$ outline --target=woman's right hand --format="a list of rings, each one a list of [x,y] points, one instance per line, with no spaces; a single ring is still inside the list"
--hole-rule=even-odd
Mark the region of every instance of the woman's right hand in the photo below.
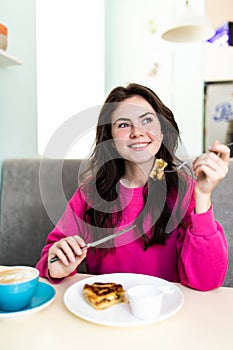
[[[52,278],[62,278],[67,276],[71,274],[78,266],[86,256],[87,252],[87,249],[82,249],[86,244],[80,236],[75,235],[75,236],[66,237],[55,243],[50,247],[48,254],[48,267],[49,273]],[[60,259],[52,263],[51,264],[50,260],[55,257],[57,257]]]

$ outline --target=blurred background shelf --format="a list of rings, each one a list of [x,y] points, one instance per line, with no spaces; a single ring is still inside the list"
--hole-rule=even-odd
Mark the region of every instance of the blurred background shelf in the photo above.
[[[19,65],[23,64],[23,62],[17,58],[16,58],[5,51],[0,49],[0,67],[5,67],[15,65]]]

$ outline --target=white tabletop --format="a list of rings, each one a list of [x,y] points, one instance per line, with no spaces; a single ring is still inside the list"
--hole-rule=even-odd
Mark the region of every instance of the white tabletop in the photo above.
[[[46,308],[35,313],[23,317],[12,319],[0,319],[0,349],[5,350],[28,350],[45,350],[86,349],[117,350],[130,348],[134,350],[155,349],[164,350],[168,349],[181,350],[186,349],[205,350],[209,349],[214,350],[233,350],[233,288],[221,288],[208,292],[201,292],[176,284],[182,291],[184,295],[184,305],[175,315],[163,321],[149,325],[129,328],[111,327],[94,324],[79,318],[68,311],[63,302],[63,296],[66,289],[75,282],[90,276],[78,274],[68,278],[60,284],[54,286],[56,293],[55,300]]]

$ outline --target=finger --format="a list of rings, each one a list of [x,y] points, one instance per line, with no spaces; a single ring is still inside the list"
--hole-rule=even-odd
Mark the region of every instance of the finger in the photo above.
[[[228,163],[230,156],[230,148],[227,146],[219,143],[219,141],[215,141],[211,147],[209,149],[210,152],[213,152],[217,154],[224,162]]]
[[[196,175],[197,179],[201,178],[202,180],[205,176],[206,180],[208,178],[209,180],[207,181],[215,181],[217,180],[219,176],[216,171],[213,170],[213,169],[206,165],[201,165],[201,166],[197,168],[195,172],[195,177]]]
[[[194,167],[203,164],[207,164],[210,166],[214,166],[215,168],[215,163],[219,165],[219,166],[228,167],[228,160],[226,163],[225,160],[221,158],[217,152],[210,152],[204,154],[198,158],[196,160],[193,164]],[[227,148],[225,145],[219,145],[222,146],[223,146],[224,149]],[[222,147],[221,148],[217,148],[222,150]],[[228,154],[228,149],[227,152]]]
[[[86,243],[85,242],[80,236],[76,235],[74,236],[73,237],[81,248],[85,247]]]
[[[70,250],[68,250],[69,254],[68,257],[70,257],[72,262],[74,262],[75,258],[75,256],[81,256],[83,252],[81,248],[81,246],[85,246],[85,244],[81,237],[77,236],[67,237],[66,243],[69,245]]]
[[[61,263],[67,266],[69,265],[69,262],[65,254],[62,249],[60,249],[59,245],[58,247],[58,243],[56,243],[50,248],[48,256],[48,261],[50,262]],[[58,259],[54,261],[50,261],[54,258],[58,258]]]
[[[193,165],[193,170],[194,172],[198,170],[200,170],[201,167],[206,166],[207,166],[213,170],[217,170],[218,163],[220,160],[220,158],[216,155],[213,152],[212,154],[206,155],[204,155],[198,158]]]
[[[225,164],[221,159],[217,157],[218,160],[216,161],[211,160],[213,159],[209,159],[208,162],[201,164],[197,167],[194,169],[194,173],[197,178],[202,177],[202,179],[205,174],[206,179],[208,176],[209,181],[216,182],[218,182],[223,179],[226,175],[228,171],[228,167]]]
[[[66,256],[62,250],[58,249],[57,248],[56,253],[51,253],[53,254],[49,255],[48,259],[49,263],[59,263],[59,264],[61,263],[66,266],[69,266],[69,262]],[[58,258],[54,261],[52,259],[54,258]]]
[[[69,264],[71,261],[71,263],[75,262],[75,256],[73,251],[73,247],[72,247],[75,242],[76,241],[72,238],[65,238],[67,239],[62,239],[62,240],[55,244],[53,251],[54,255],[58,257],[65,265]]]
[[[69,237],[67,240],[67,242],[72,250],[73,256],[75,259],[75,256],[81,256],[83,253],[82,247],[86,246],[85,245],[85,243],[81,237],[76,235],[76,236]]]

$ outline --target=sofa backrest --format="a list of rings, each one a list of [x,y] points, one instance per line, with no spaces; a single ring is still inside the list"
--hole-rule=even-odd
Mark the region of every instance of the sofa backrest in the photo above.
[[[4,161],[2,169],[1,217],[0,236],[0,265],[9,265],[24,264],[34,266],[39,259],[42,247],[44,246],[48,234],[63,213],[65,209],[66,204],[59,191],[57,183],[57,178],[61,178],[61,181],[67,203],[78,186],[78,174],[81,160],[60,160],[47,160],[46,164],[41,167],[41,163],[40,159],[12,159]],[[215,218],[221,223],[224,228],[229,248],[229,265],[227,274],[224,285],[233,287],[233,159],[231,159],[229,172],[227,176],[217,187],[214,191],[212,197],[212,201],[214,206]],[[79,267],[80,272],[86,272],[85,264]]]
[[[214,190],[212,194],[212,202],[214,207],[215,219],[219,221],[223,227],[225,232],[226,237],[228,244],[229,259],[228,270],[227,275],[225,279],[224,286],[233,287],[233,158],[230,158],[230,162],[229,171],[227,175],[223,180]]]
[[[42,248],[46,241],[47,236],[63,213],[67,202],[71,197],[78,185],[78,173],[81,160],[48,160],[42,163],[40,159],[10,159],[4,161],[2,167],[1,215],[0,230],[0,265],[14,265],[18,264],[34,266],[39,259]],[[60,200],[61,193],[58,191],[58,187],[56,179],[60,177],[66,200]],[[46,210],[44,203],[46,199]],[[41,169],[43,170],[42,176]]]

